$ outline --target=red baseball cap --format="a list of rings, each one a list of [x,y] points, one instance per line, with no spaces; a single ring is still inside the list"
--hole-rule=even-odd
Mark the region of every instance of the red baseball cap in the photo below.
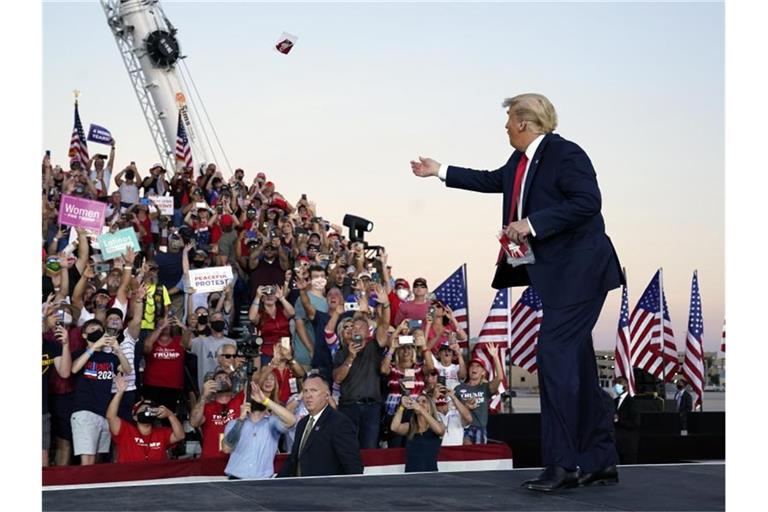
[[[220,223],[222,226],[230,226],[233,224],[233,220],[232,216],[228,214],[225,214],[221,216]]]
[[[490,372],[486,365],[486,364],[482,359],[475,357],[470,360],[470,365],[474,363],[480,365],[482,369],[486,372],[486,375],[490,375]]]
[[[407,280],[403,278],[397,278],[395,282],[395,287],[396,289],[400,287],[410,290],[410,286]]]

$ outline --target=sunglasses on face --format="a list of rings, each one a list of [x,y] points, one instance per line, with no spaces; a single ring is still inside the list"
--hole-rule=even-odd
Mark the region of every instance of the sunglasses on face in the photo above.
[[[237,357],[236,354],[221,354],[221,357],[228,359],[234,358]]]

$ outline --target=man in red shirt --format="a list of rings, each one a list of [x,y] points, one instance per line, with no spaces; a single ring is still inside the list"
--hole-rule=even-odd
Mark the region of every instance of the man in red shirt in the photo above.
[[[401,304],[406,301],[410,294],[410,286],[407,280],[403,278],[398,278],[395,282],[395,289],[389,292],[389,298],[391,307],[390,310],[390,325],[396,328],[395,319]]]
[[[127,387],[125,379],[120,373],[114,377],[117,390],[109,405],[106,416],[109,423],[110,431],[116,447],[118,463],[167,460],[167,447],[184,439],[185,434],[181,423],[175,415],[163,405],[154,408],[150,402],[143,401],[134,405],[132,413],[136,424],[121,419],[118,415],[119,404]],[[166,419],[171,423],[171,428],[153,425],[156,419]]]
[[[217,457],[225,454],[221,449],[226,424],[240,417],[240,407],[243,403],[244,392],[233,396],[232,385],[229,375],[223,371],[219,371],[214,375],[214,379],[205,381],[200,399],[193,408],[190,417],[190,423],[193,428],[202,427],[202,442],[201,457]]]
[[[427,299],[429,290],[425,279],[420,277],[414,280],[413,289],[413,300],[401,303],[399,308],[395,317],[393,325],[397,326],[405,319],[422,320],[422,326],[425,325],[429,306],[429,302]]]
[[[170,409],[175,411],[184,387],[184,365],[186,352],[181,343],[181,336],[174,336],[171,331],[174,327],[182,330],[187,329],[174,317],[165,317],[148,337],[144,344],[143,349],[146,364],[144,375],[143,397],[163,405]]]

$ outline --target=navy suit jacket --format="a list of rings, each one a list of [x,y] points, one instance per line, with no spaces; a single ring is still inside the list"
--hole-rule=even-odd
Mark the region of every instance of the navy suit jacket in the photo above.
[[[496,289],[518,286],[532,285],[546,306],[560,308],[590,300],[624,283],[624,278],[618,258],[611,242],[605,232],[604,220],[601,214],[601,196],[594,169],[587,155],[578,145],[555,134],[547,134],[541,142],[530,164],[523,190],[523,218],[528,218],[537,235],[527,237],[536,260],[534,264],[511,267],[503,257],[498,266],[492,285]],[[515,150],[505,165],[495,171],[481,171],[452,166],[448,167],[445,186],[487,193],[503,193],[502,224],[507,225],[516,167],[522,153]]]
[[[297,476],[297,466],[300,461],[301,476],[312,476],[350,474],[363,474],[363,468],[360,455],[357,432],[353,423],[347,416],[327,406],[315,425],[301,453],[297,453],[306,426],[309,420],[309,415],[301,419],[297,425],[294,441],[290,455],[284,462],[278,477]]]

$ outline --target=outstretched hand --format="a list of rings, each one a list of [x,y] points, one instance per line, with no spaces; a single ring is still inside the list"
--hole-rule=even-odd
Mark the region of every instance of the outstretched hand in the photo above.
[[[440,168],[440,163],[431,158],[426,158],[419,156],[418,161],[412,160],[410,163],[412,171],[416,176],[422,177],[437,176]]]

